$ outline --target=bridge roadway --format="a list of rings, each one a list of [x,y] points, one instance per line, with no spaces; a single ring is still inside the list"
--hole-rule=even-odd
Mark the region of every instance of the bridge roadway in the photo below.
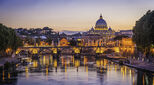
[[[24,46],[24,47],[20,47],[20,48],[73,48],[76,47],[76,48],[96,48],[96,47],[113,48],[108,46]],[[114,46],[113,46],[114,47]]]

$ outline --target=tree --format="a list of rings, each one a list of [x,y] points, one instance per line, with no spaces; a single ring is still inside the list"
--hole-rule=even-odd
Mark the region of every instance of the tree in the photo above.
[[[77,45],[77,41],[73,38],[74,39],[70,40],[70,46],[76,46]]]
[[[41,39],[40,37],[36,39],[36,43],[39,45],[40,45]]]
[[[137,46],[137,50],[138,50],[144,53],[149,54],[150,50],[154,44],[154,11],[148,11],[146,14],[137,21],[135,27],[133,29],[133,40],[136,44]]]
[[[35,40],[29,36],[27,36],[24,41],[30,45],[34,45],[35,44]]]
[[[47,37],[46,41],[50,46],[52,43],[52,39],[49,37]]]
[[[122,38],[130,38],[126,35],[119,35],[115,37],[114,40],[122,40]]]
[[[6,54],[6,52],[5,52],[7,48],[9,48],[13,50],[13,51],[17,49],[18,47],[22,46],[22,42],[20,38],[16,36],[16,34],[14,30],[15,29],[9,28],[7,27],[2,24],[0,24],[0,55],[2,55],[2,56]]]

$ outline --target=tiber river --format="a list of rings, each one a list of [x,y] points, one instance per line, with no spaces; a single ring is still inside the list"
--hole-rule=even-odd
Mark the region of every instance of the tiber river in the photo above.
[[[13,81],[8,83],[0,83],[0,85],[154,85],[154,76],[152,76],[152,74],[136,70],[132,68],[130,68],[126,66],[121,66],[108,60],[104,59],[95,59],[92,55],[91,57],[83,56],[82,55],[80,59],[75,59],[74,56],[66,55],[62,56],[61,55],[59,59],[55,59],[51,56],[53,55],[40,55],[40,58],[36,60],[33,59],[29,60],[32,63],[27,66],[22,67],[24,70],[24,72],[19,73]]]

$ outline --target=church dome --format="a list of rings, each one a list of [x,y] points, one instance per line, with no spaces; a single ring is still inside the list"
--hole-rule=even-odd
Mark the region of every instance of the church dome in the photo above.
[[[100,19],[98,20],[97,21],[95,27],[96,31],[98,29],[103,29],[101,30],[107,29],[107,24],[105,20],[103,19],[102,15],[100,15]]]
[[[112,31],[112,28],[110,27],[109,26],[108,30]]]

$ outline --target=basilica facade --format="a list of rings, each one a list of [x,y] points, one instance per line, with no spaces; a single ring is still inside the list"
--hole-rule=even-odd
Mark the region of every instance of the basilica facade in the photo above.
[[[114,45],[114,41],[113,43],[112,40],[115,36],[115,32],[112,28],[111,30],[111,27],[108,27],[106,22],[103,18],[101,14],[99,18],[96,22],[95,27],[93,27],[88,31],[82,34],[84,35],[82,37],[84,41],[84,45],[87,46],[113,46]]]

